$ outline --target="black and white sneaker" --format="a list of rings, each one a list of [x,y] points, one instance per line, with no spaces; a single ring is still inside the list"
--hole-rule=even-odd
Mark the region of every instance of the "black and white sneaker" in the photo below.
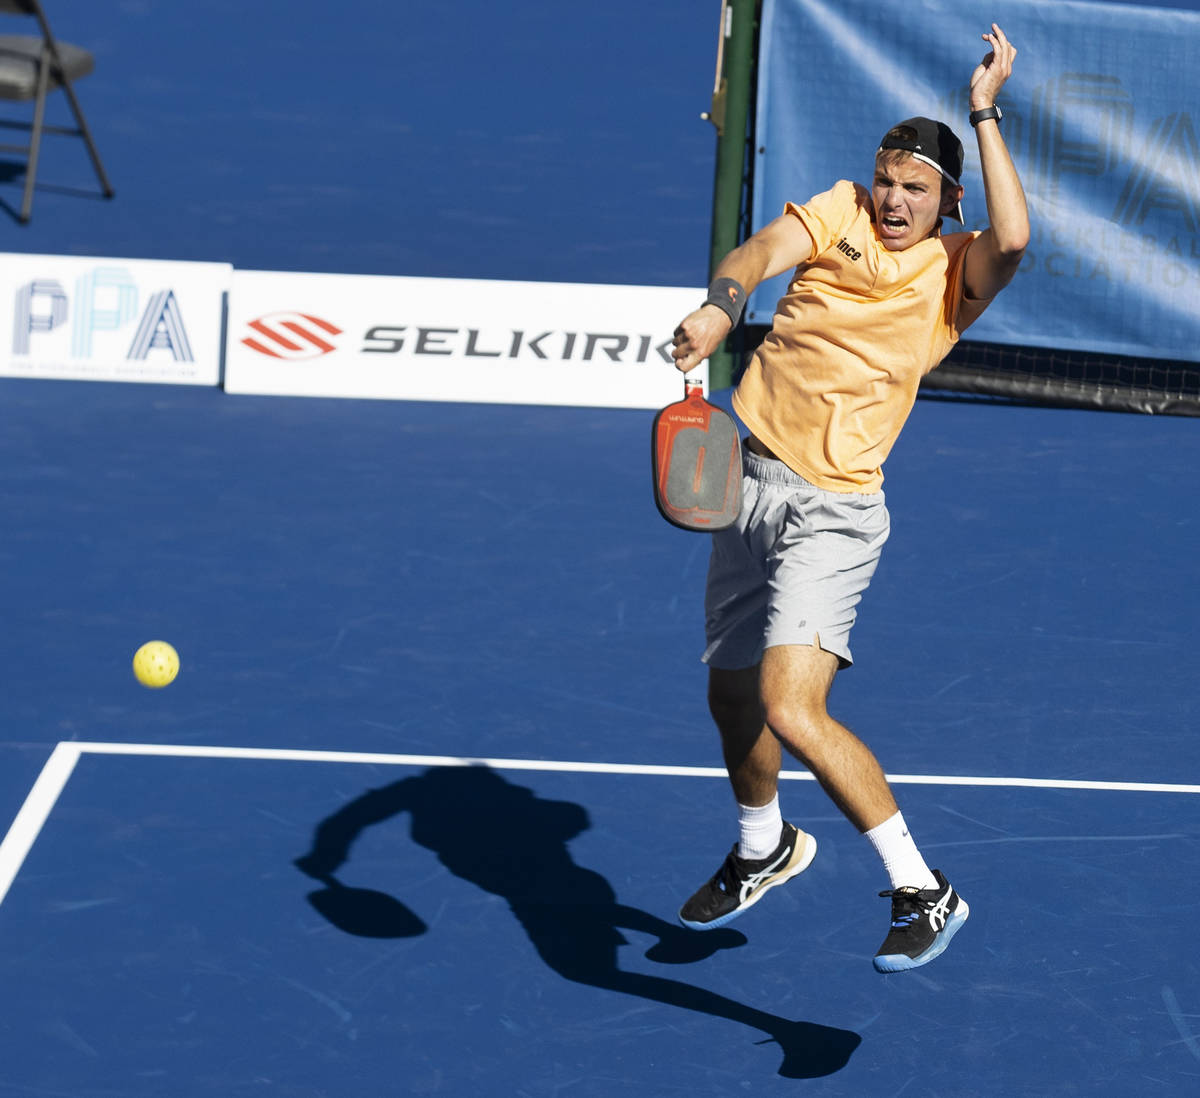
[[[969,906],[953,889],[939,870],[932,870],[938,886],[928,890],[906,887],[881,892],[879,896],[892,898],[892,926],[873,962],[876,970],[882,973],[906,971],[926,964],[940,955],[969,915]]]
[[[799,874],[811,864],[816,852],[816,839],[785,821],[779,846],[765,859],[743,859],[737,855],[735,846],[716,874],[683,905],[678,915],[681,925],[696,930],[708,930],[723,926],[741,914],[760,899],[765,892]]]

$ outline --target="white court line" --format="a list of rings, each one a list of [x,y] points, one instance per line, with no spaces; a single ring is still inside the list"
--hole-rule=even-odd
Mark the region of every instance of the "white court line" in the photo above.
[[[44,767],[0,846],[0,901],[1,903],[73,771],[80,754],[79,745],[74,743],[58,743]]]
[[[485,765],[492,769],[509,770],[696,777],[726,777],[724,767],[706,767],[486,758],[384,753],[70,741],[57,744],[0,846],[0,900],[1,904],[83,753],[152,757],[232,759],[415,766],[460,766]],[[1200,794],[1200,785],[977,776],[887,775],[892,784],[1034,788]],[[808,772],[784,771],[780,778],[791,780],[814,780]]]
[[[180,757],[232,758],[265,760],[423,766],[460,766],[485,765],[494,769],[703,777],[726,777],[725,768],[669,765],[608,763],[335,751],[114,743],[74,742],[70,745],[84,753]],[[888,774],[890,783],[961,786],[995,786],[1200,794],[1200,785],[1008,777]],[[808,772],[784,771],[780,778],[792,780],[815,780]]]

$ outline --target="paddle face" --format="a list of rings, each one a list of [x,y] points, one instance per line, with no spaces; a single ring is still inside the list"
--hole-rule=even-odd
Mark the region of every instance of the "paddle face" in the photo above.
[[[698,531],[712,531],[726,528],[736,521],[740,509],[742,470],[739,434],[732,417],[704,399],[702,384],[685,379],[685,398],[661,410],[655,417],[652,433],[652,451],[655,502],[663,517],[680,528]]]

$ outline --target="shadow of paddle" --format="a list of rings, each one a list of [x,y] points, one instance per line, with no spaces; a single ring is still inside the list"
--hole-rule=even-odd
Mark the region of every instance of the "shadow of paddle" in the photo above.
[[[331,875],[319,878],[327,885],[324,889],[308,893],[307,899],[317,912],[340,931],[360,937],[387,939],[414,937],[426,932],[428,927],[420,917],[399,900],[383,892],[368,889],[347,887]]]
[[[354,839],[366,829],[408,811],[413,841],[433,852],[449,872],[506,901],[544,963],[564,979],[735,1022],[760,1032],[783,1049],[782,1076],[814,1079],[842,1069],[862,1039],[854,1032],[804,1021],[791,1021],[677,979],[621,970],[617,948],[627,942],[622,929],[644,933],[658,940],[645,952],[648,960],[667,965],[695,963],[720,950],[745,945],[745,935],[727,928],[698,934],[618,901],[613,887],[602,875],[575,863],[566,844],[591,826],[586,810],[577,804],[540,798],[527,788],[510,783],[489,767],[438,767],[363,794],[317,825],[311,850],[294,862],[299,869],[326,886],[308,897],[315,909],[339,930],[365,937],[394,938],[416,936],[427,929],[420,917],[399,900],[376,890],[344,887],[334,876],[349,858]]]

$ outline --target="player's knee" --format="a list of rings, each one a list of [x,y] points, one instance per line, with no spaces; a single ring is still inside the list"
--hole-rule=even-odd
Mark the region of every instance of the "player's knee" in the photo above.
[[[821,746],[826,740],[830,721],[822,703],[802,698],[790,697],[781,699],[764,699],[765,722],[788,749],[803,759],[815,757],[821,753]]]

